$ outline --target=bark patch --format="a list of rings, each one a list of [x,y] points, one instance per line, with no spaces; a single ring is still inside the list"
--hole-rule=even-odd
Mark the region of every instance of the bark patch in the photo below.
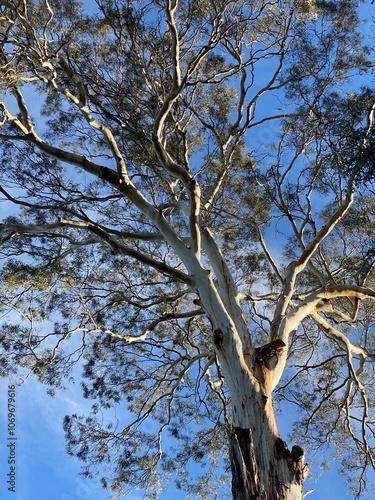
[[[100,178],[114,185],[118,186],[120,183],[117,173],[113,170],[107,167],[100,167],[100,169],[99,178]]]
[[[215,346],[219,349],[221,349],[223,342],[223,334],[222,330],[218,329],[215,329],[213,333],[213,339]]]
[[[274,500],[302,498],[302,488],[307,469],[303,460],[304,453],[302,447],[294,446],[290,452],[285,442],[280,437],[269,443],[272,449],[259,448],[255,446],[253,433],[251,429],[232,426],[228,428],[229,447],[232,475],[232,497],[236,500]]]
[[[255,349],[255,361],[260,364],[264,365],[269,358],[276,356],[278,357],[286,345],[280,338],[275,340],[260,347]]]
[[[260,489],[258,469],[254,453],[252,436],[250,429],[243,429],[239,427],[233,427],[228,429],[229,445],[232,475],[232,494],[234,499],[239,500],[256,500],[265,499],[264,494]]]
[[[308,467],[304,463],[304,449],[297,445],[293,446],[291,452],[288,448],[285,442],[281,439],[277,438],[275,442],[275,454],[277,458],[286,460],[288,467],[292,474],[292,476],[298,484],[302,484],[307,474]]]

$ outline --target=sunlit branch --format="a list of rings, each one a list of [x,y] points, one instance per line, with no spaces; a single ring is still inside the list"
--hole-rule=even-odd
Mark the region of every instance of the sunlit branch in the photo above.
[[[191,253],[184,244],[177,236],[171,227],[158,211],[137,189],[129,180],[121,183],[115,171],[107,167],[99,165],[89,160],[84,156],[58,148],[44,142],[36,133],[34,129],[32,131],[28,130],[18,118],[8,112],[3,103],[3,112],[8,120],[13,121],[17,126],[25,135],[24,140],[32,143],[45,153],[57,159],[76,166],[94,175],[107,181],[113,185],[139,208],[155,225],[171,245],[181,256],[187,266],[196,265],[196,259],[192,259]],[[194,220],[192,223],[195,229],[199,227],[195,219],[195,215],[199,209],[198,202],[200,197],[199,192],[199,188],[194,179],[189,176],[191,181],[193,197],[197,203],[192,203],[193,207]],[[199,237],[198,229],[196,235],[196,241]]]
[[[346,197],[344,201],[332,215],[301,254],[298,260],[290,263],[285,272],[285,277],[284,296],[280,301],[277,307],[274,320],[277,324],[285,314],[293,295],[296,281],[298,274],[303,271],[315,252],[319,247],[322,242],[330,233],[345,214],[353,201],[353,195],[355,182],[352,178],[348,188]]]
[[[279,299],[280,295],[279,293],[272,293],[256,296],[252,295],[241,292],[238,295],[239,300],[245,300],[251,302],[255,303],[253,304],[270,301],[268,300],[274,301]]]
[[[322,242],[332,231],[337,224],[344,216],[348,210],[354,199],[354,193],[355,181],[353,177],[350,182],[348,188],[346,197],[338,208],[331,216],[328,220],[316,235],[311,242],[305,249],[300,258],[297,265],[298,267],[305,266],[317,249]]]
[[[219,293],[222,300],[235,322],[239,333],[240,333],[244,348],[246,350],[250,348],[250,337],[248,334],[248,330],[238,298],[238,289],[231,272],[209,228],[205,227],[202,230],[202,243],[208,257],[211,266],[217,280]]]
[[[196,310],[179,313],[168,313],[158,318],[153,321],[146,327],[141,335],[135,336],[122,336],[122,338],[125,342],[130,343],[137,342],[145,340],[148,334],[152,331],[161,323],[168,322],[175,319],[179,319],[190,318],[204,315],[205,311],[202,309],[196,309]]]
[[[315,290],[306,294],[300,294],[297,299],[301,301],[297,306],[293,306],[286,314],[282,322],[280,320],[281,331],[284,331],[284,335],[288,335],[292,331],[296,330],[301,323],[307,316],[315,314],[318,311],[332,311],[332,306],[329,299],[343,297],[375,300],[375,291],[371,289],[363,287],[355,286],[336,285],[323,289]]]
[[[284,280],[269,250],[263,236],[260,225],[255,223],[252,225],[255,227],[258,237],[259,242],[263,250],[268,261],[275,273],[280,283],[283,283]]]
[[[347,413],[349,410],[349,405],[348,405],[351,381],[354,381],[360,392],[363,402],[364,407],[363,411],[362,428],[362,438],[366,453],[369,453],[369,448],[366,433],[366,420],[368,416],[368,410],[369,406],[367,397],[363,386],[358,377],[358,373],[353,366],[352,357],[353,354],[360,355],[364,361],[368,357],[368,353],[363,349],[353,345],[345,335],[335,328],[334,328],[318,314],[311,314],[312,318],[332,337],[336,338],[340,343],[344,345],[347,355],[348,373],[348,377],[345,382],[347,385],[347,390],[344,397],[345,405],[347,405]],[[317,411],[323,403],[331,398],[333,394],[333,391],[337,391],[338,388],[336,388],[324,398],[316,410]],[[351,428],[350,422],[348,418],[347,424],[354,440],[355,439],[355,435]],[[315,411],[310,418],[310,422],[314,415]]]
[[[303,301],[296,306],[293,306],[280,317],[280,302],[283,302],[284,298],[279,299],[278,307],[276,307],[274,318],[271,327],[271,339],[281,339],[287,345],[288,339],[291,333],[296,330],[305,318],[309,316],[314,317],[318,310],[323,311],[331,311],[332,307],[328,300],[340,297],[351,297],[359,299],[366,299],[375,300],[375,291],[366,287],[337,285],[324,289],[316,290],[304,296]],[[282,372],[286,362],[286,349],[282,356],[280,357],[272,374],[272,387],[275,388],[281,378]],[[342,335],[342,342],[349,342],[349,352],[353,352],[365,358],[374,356],[361,348],[354,347],[344,335],[338,332],[338,336]],[[325,322],[321,316],[317,316],[316,321]],[[287,297],[288,303],[290,304],[289,298]],[[332,327],[326,322],[330,329]]]
[[[366,359],[369,355],[363,348],[353,345],[347,337],[347,336],[331,325],[323,318],[317,313],[313,313],[311,316],[330,336],[335,338],[340,341],[341,344],[344,345],[350,359],[352,354],[356,354]],[[354,371],[354,369],[350,371]]]
[[[120,183],[129,181],[127,171],[124,159],[120,151],[116,140],[111,130],[99,120],[93,117],[89,108],[86,102],[86,92],[82,81],[79,76],[72,72],[64,58],[61,55],[58,59],[59,64],[65,73],[77,87],[79,97],[74,96],[69,90],[58,85],[55,77],[48,80],[48,84],[52,85],[57,91],[64,94],[68,100],[78,107],[89,125],[100,132],[104,136],[113,155],[117,166],[117,174]],[[50,65],[54,73],[57,71]]]
[[[372,131],[374,126],[375,108],[375,101],[374,101],[367,115],[366,120],[366,138],[364,142],[364,146],[366,146],[367,138]]]
[[[160,140],[162,136],[162,132],[165,120],[171,108],[173,103],[180,94],[182,89],[181,88],[180,54],[179,56],[180,46],[179,37],[174,17],[178,4],[178,0],[168,0],[166,8],[167,24],[168,22],[169,31],[172,43],[172,51],[173,73],[171,89],[162,106],[155,121],[154,126],[153,133],[157,140]]]
[[[62,221],[54,224],[40,225],[3,224],[0,228],[0,242],[6,242],[18,233],[29,234],[45,234],[64,227],[71,227],[80,228],[94,233],[100,236],[98,240],[87,239],[85,244],[106,243],[112,247],[114,254],[124,255],[131,257],[152,267],[163,273],[174,277],[192,286],[194,281],[186,274],[173,267],[168,266],[164,262],[160,262],[138,251],[127,246],[115,237],[98,226],[96,226],[92,223],[88,223],[73,221]],[[68,235],[61,234],[57,234],[56,237],[63,237],[71,241],[73,245],[83,246],[85,240],[79,241],[71,240]],[[51,236],[54,236],[51,232]]]

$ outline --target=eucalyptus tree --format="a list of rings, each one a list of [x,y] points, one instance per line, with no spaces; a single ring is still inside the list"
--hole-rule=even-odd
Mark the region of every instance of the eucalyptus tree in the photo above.
[[[366,490],[367,470],[374,466],[373,382],[374,378],[374,200],[372,188],[374,161],[374,91],[358,84],[358,78],[370,69],[369,52],[359,33],[359,1],[172,0],[80,2],[51,0],[0,0],[1,57],[1,200],[4,216],[1,226],[1,374],[21,380],[33,374],[53,392],[62,387],[77,364],[83,369],[81,382],[84,396],[94,400],[91,415],[68,415],[64,421],[69,453],[82,458],[85,475],[103,473],[102,484],[117,496],[130,487],[140,487],[155,499],[171,477],[194,498],[220,498],[230,472],[233,499],[302,499],[307,468],[304,450],[333,446],[356,484],[358,496]],[[298,444],[288,446],[277,431],[274,406],[292,402],[299,419],[295,427]],[[117,417],[108,422],[107,413],[114,407]],[[201,472],[190,474],[196,461]]]

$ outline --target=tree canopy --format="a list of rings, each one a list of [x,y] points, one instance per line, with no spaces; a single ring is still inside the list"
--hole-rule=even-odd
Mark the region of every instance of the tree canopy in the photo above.
[[[82,367],[82,395],[93,401],[91,415],[68,415],[64,422],[68,452],[81,458],[86,476],[101,472],[103,486],[119,496],[130,487],[140,487],[155,499],[171,478],[193,498],[221,498],[232,470],[232,494],[235,499],[241,480],[236,477],[241,429],[253,429],[255,448],[267,448],[269,430],[277,457],[284,459],[300,487],[307,472],[299,445],[289,450],[277,433],[273,410],[288,404],[296,415],[293,436],[308,454],[323,449],[340,457],[343,471],[350,471],[354,495],[366,494],[368,471],[374,468],[375,254],[375,141],[371,49],[361,34],[360,1],[246,0],[97,0],[93,3],[61,0],[0,0],[0,204],[2,212],[0,256],[1,376],[23,380],[31,374],[47,385],[50,393],[63,388],[76,365]],[[259,492],[254,498],[298,498],[273,495]],[[251,460],[242,455],[248,471]],[[257,458],[254,471],[262,468]]]

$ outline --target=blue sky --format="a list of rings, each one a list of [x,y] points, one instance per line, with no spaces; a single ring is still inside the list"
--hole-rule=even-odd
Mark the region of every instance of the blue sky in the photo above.
[[[79,384],[75,386],[71,385],[67,391],[57,393],[53,399],[46,395],[45,388],[32,379],[28,379],[24,384],[16,388],[16,428],[15,432],[16,442],[16,493],[8,491],[7,474],[11,471],[8,461],[10,450],[7,446],[13,439],[9,440],[7,403],[9,381],[0,379],[0,500],[104,500],[109,497],[96,480],[85,480],[79,476],[80,466],[79,461],[66,455],[62,421],[64,416],[73,412],[84,413],[89,407],[89,403],[82,399]],[[334,468],[322,475],[317,483],[306,482],[305,489],[315,488],[315,492],[306,498],[313,500],[331,499],[342,500],[353,498],[347,494],[343,478],[338,476]],[[175,491],[173,487],[161,496],[161,500],[181,500],[185,497],[184,493]],[[286,439],[288,420],[287,415],[277,419],[282,437]],[[369,0],[361,10],[365,16],[375,11]],[[142,500],[142,492],[135,492],[126,497],[129,500]],[[375,30],[371,24],[364,28],[368,35],[375,36]],[[374,496],[368,495],[365,499],[370,500]]]

